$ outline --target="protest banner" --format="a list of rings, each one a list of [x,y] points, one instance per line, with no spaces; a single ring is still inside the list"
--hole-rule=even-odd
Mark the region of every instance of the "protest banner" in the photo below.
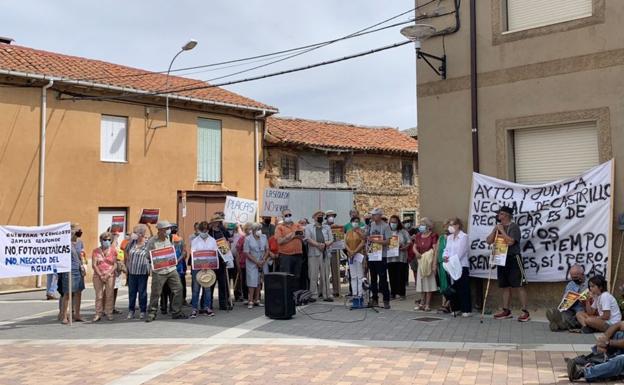
[[[387,257],[398,257],[399,255],[399,240],[398,235],[393,235],[390,240],[388,247],[387,253]]]
[[[496,213],[504,204],[514,210],[514,221],[519,225],[521,232],[520,248],[526,275],[529,282],[555,282],[568,280],[570,268],[576,264],[583,265],[588,276],[597,275],[609,276],[609,257],[611,245],[611,235],[613,183],[613,160],[586,171],[580,176],[540,185],[522,185],[475,173],[473,177],[469,221],[470,257],[470,275],[474,277],[487,278],[488,274],[490,251],[486,239],[496,224]]]
[[[192,270],[203,270],[205,269],[218,270],[219,266],[219,259],[216,250],[199,250],[191,252]]]
[[[159,218],[159,209],[142,209],[142,211],[140,217],[139,223],[144,224],[155,224],[158,222]]]
[[[243,224],[256,221],[256,215],[258,206],[257,201],[227,196],[224,208],[224,222],[231,223]]]
[[[290,191],[281,189],[266,188],[264,193],[262,209],[262,216],[271,217],[277,217],[281,216],[282,211],[289,208]]]
[[[151,250],[150,253],[152,270],[156,271],[177,265],[177,259],[176,252],[174,246],[169,246],[159,249]]]
[[[368,260],[371,261],[381,261],[383,257],[383,245],[377,243],[371,242],[369,243]],[[371,241],[375,240],[376,241],[383,241],[383,235],[372,235],[369,237]]]
[[[233,254],[231,250],[229,242],[225,238],[221,238],[217,240],[216,241],[218,247],[218,251],[221,256],[222,259],[228,264],[233,263],[234,259]]]
[[[0,226],[0,278],[31,276],[45,274],[70,272],[71,268],[71,235],[70,222],[50,225],[32,227],[18,226]]]
[[[119,215],[121,216],[113,215],[112,218],[110,229],[111,233],[124,233],[125,227],[125,216],[123,215]]]
[[[329,250],[332,251],[337,250],[341,250],[345,249],[345,239],[344,226],[334,225],[332,227],[331,225],[331,230],[333,237],[333,243],[330,245]]]

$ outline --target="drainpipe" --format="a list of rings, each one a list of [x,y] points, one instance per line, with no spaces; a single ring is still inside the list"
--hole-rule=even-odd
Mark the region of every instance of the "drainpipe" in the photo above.
[[[471,98],[472,149],[473,161],[473,172],[479,172],[479,154],[478,131],[478,105],[477,72],[477,48],[476,25],[476,0],[470,0],[470,54]]]
[[[259,129],[260,119],[267,117],[266,110],[263,110],[259,115],[255,116],[254,127],[254,171],[255,193],[255,200],[259,203],[259,181],[260,177],[259,162],[259,152],[258,148],[259,144]],[[256,215],[256,222],[259,222],[260,208],[259,206]]]
[[[40,130],[39,166],[38,179],[38,185],[39,189],[38,196],[38,220],[37,222],[38,226],[43,226],[44,222],[44,212],[45,180],[45,160],[46,138],[47,112],[47,90],[54,84],[54,80],[49,80],[47,84],[42,87],[41,99]],[[38,274],[37,278],[36,287],[38,288],[42,286],[42,276]]]

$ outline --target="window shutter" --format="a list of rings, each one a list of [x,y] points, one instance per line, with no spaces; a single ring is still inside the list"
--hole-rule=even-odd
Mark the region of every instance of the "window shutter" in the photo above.
[[[558,23],[591,16],[592,14],[592,0],[507,0],[507,31],[515,31],[529,29]]]
[[[101,121],[101,160],[109,162],[126,162],[127,158],[126,154],[127,150],[127,118],[124,117],[110,116],[103,115]]]
[[[579,124],[545,128],[539,128],[519,129],[514,131],[515,169],[517,183],[526,184],[540,184],[575,176],[599,164],[598,141],[597,129],[594,123]]]
[[[209,119],[203,119],[198,119],[197,144],[197,169],[198,181],[209,182],[221,182],[221,160],[222,132],[221,121]]]

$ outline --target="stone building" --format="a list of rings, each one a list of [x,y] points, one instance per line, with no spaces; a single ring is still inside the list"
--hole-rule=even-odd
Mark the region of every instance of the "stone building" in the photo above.
[[[279,118],[269,117],[266,122],[264,139],[266,170],[266,186],[291,190],[291,205],[296,217],[309,217],[317,209],[332,209],[338,212],[338,221],[348,222],[348,212],[353,206],[363,213],[375,207],[382,207],[387,214],[398,214],[404,219],[417,217],[419,213],[419,199],[417,173],[418,165],[418,141],[393,128],[383,127],[366,127],[343,123],[318,121],[290,118]]]

